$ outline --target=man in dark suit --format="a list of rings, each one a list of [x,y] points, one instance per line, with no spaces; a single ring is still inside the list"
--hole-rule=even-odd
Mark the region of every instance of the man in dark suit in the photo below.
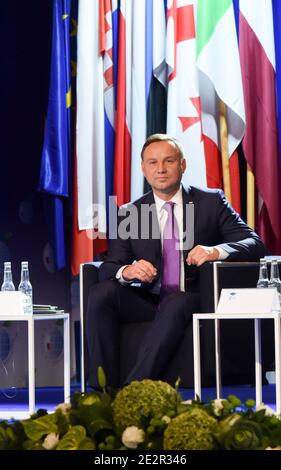
[[[182,188],[181,180],[186,167],[182,146],[176,139],[165,134],[155,134],[148,138],[142,149],[142,172],[153,189],[138,200],[124,208],[119,218],[117,239],[113,240],[106,260],[102,265],[99,272],[100,282],[92,287],[88,302],[87,319],[87,339],[89,354],[89,384],[97,388],[97,367],[102,366],[106,374],[108,385],[115,387],[119,386],[119,325],[123,322],[134,322],[151,321],[151,328],[143,339],[135,366],[126,379],[126,384],[135,379],[151,378],[157,379],[177,349],[186,328],[192,323],[192,313],[200,311],[200,301],[198,281],[198,269],[204,262],[227,259],[231,261],[235,260],[252,261],[264,256],[264,247],[258,235],[244,223],[227,202],[221,190],[205,190],[193,187]],[[135,216],[131,226],[131,235],[125,230],[124,217],[129,212]],[[166,235],[168,225],[170,229],[170,236]],[[172,240],[166,243],[166,238]]]

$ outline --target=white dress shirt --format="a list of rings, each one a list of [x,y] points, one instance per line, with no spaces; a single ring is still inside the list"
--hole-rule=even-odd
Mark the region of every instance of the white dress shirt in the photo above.
[[[176,219],[178,226],[179,230],[180,246],[181,253],[180,278],[180,291],[185,291],[185,282],[184,263],[186,262],[183,258],[183,206],[182,189],[182,185],[174,196],[170,199],[174,204],[174,215]],[[163,237],[164,229],[168,216],[168,212],[164,208],[164,204],[168,202],[160,198],[154,193],[154,195],[156,210],[159,225],[161,240],[161,247],[163,247]],[[116,278],[121,284],[126,285],[131,283],[131,281],[127,281],[123,278],[122,273],[127,265],[123,265],[116,273]],[[215,248],[219,251],[219,260],[225,260],[229,255],[226,251],[221,248],[216,246]],[[160,279],[153,287],[151,290],[152,293],[160,293]]]

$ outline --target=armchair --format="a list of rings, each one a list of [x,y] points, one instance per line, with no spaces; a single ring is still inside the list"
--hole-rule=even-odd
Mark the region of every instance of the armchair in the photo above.
[[[224,322],[221,328],[222,372],[222,378],[223,384],[254,383],[254,344],[253,327],[250,320],[241,322],[237,321]],[[217,304],[221,289],[229,287],[255,287],[258,279],[259,267],[259,262],[217,262],[213,263],[206,263],[200,267],[200,280],[201,308],[202,312],[214,312]],[[176,354],[163,373],[161,379],[174,384],[178,377],[181,377],[181,387],[193,387],[193,353],[192,324],[185,332],[184,338]],[[81,387],[83,392],[86,388],[87,366],[88,357],[84,322],[87,309],[88,294],[90,286],[98,281],[98,270],[101,263],[92,263],[80,264],[80,304],[81,326]],[[135,361],[138,349],[143,336],[149,327],[150,322],[121,324],[120,335],[120,384],[125,378]],[[215,355],[214,328],[212,322],[204,322],[201,335],[201,353],[203,370],[202,379],[203,386],[214,385],[215,381]],[[268,337],[272,334],[270,321],[263,332],[264,342],[268,341]],[[272,358],[264,354],[265,359],[267,363],[272,362]],[[237,337],[239,337],[239,345],[237,345]],[[266,346],[263,350],[267,353]]]
[[[90,286],[98,281],[98,270],[101,263],[89,263],[81,264],[80,269],[80,294],[81,336],[81,388],[84,392],[86,387],[88,352],[84,325],[87,308],[88,295]],[[144,335],[149,327],[150,322],[123,324],[120,329],[120,383],[122,383],[135,362],[137,356],[138,348]],[[193,386],[193,354],[192,331],[192,327],[185,332],[184,339],[175,357],[171,361],[163,375],[162,380],[175,384],[178,377],[181,377],[181,384],[184,388]]]

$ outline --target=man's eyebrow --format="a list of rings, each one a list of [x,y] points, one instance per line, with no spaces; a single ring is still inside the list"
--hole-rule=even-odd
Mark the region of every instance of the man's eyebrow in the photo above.
[[[164,159],[173,158],[177,158],[180,156],[178,155],[168,155],[163,158]],[[150,156],[152,157],[148,157],[147,160],[157,160],[157,157],[156,157]]]
[[[167,155],[169,156],[165,156],[164,159],[164,160],[168,159],[172,159],[170,158],[175,159],[176,159],[180,156],[176,155]]]

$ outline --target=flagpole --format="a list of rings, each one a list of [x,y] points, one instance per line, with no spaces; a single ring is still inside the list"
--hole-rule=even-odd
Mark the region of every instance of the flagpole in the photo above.
[[[247,223],[250,227],[254,229],[255,227],[255,178],[253,173],[248,163],[247,166]]]
[[[219,100],[219,123],[220,135],[221,157],[222,161],[223,181],[224,190],[226,198],[231,205],[231,191],[230,172],[229,166],[228,143],[228,133],[227,128],[226,111],[226,107],[225,103],[221,100]]]

